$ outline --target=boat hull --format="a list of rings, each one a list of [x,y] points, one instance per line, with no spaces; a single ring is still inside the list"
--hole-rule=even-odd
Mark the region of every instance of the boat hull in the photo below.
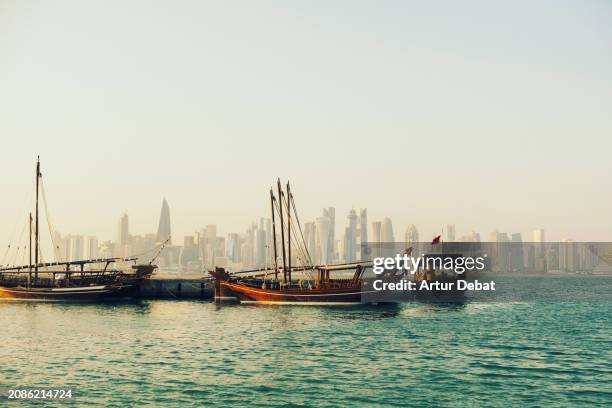
[[[320,305],[333,304],[338,305],[347,304],[345,305],[361,304],[363,292],[360,287],[354,287],[330,289],[299,289],[273,290],[256,288],[236,283],[221,280],[215,297],[220,300],[237,300],[243,303],[261,303],[284,304],[301,304]]]
[[[51,301],[67,301],[84,302],[97,301],[105,297],[113,295],[120,292],[123,288],[122,286],[104,285],[96,286],[68,288],[48,288],[0,287],[0,299],[11,300]]]

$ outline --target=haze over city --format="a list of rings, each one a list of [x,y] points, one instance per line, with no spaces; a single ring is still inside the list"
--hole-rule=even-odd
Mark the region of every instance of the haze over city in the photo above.
[[[100,240],[116,238],[117,219],[127,211],[131,230],[138,235],[156,231],[162,199],[165,195],[172,210],[172,230],[176,243],[208,224],[217,224],[219,235],[244,231],[252,221],[269,216],[268,190],[278,177],[291,182],[302,221],[313,221],[327,206],[335,206],[338,230],[344,227],[349,209],[367,208],[370,221],[392,218],[396,237],[403,237],[406,225],[415,224],[424,238],[441,232],[442,226],[455,223],[458,237],[476,230],[484,239],[491,230],[522,232],[526,241],[537,228],[545,228],[549,240],[611,241],[612,165],[609,159],[612,97],[612,6],[606,2],[524,2],[525,8],[485,2],[395,3],[392,8],[356,2],[265,2],[213,3],[187,2],[152,5],[148,2],[46,3],[0,2],[0,108],[4,113],[0,128],[4,145],[1,163],[3,198],[0,208],[0,239],[5,246],[19,217],[25,220],[27,196],[33,190],[35,158],[40,153],[46,191],[55,228],[65,234],[96,235]]]

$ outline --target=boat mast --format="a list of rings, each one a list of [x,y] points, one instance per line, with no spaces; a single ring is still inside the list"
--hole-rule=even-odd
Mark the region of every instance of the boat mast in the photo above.
[[[31,287],[32,275],[32,225],[33,217],[32,219],[32,214],[30,211],[29,216],[29,258],[28,279],[28,287]]]
[[[275,276],[276,281],[278,278],[278,271],[277,250],[276,235],[275,214],[274,203],[275,199],[273,194],[273,190],[271,187],[270,192],[271,206],[272,228],[272,232],[274,251],[274,256]]]
[[[285,247],[284,228],[283,213],[282,206],[283,208],[282,198],[283,194],[281,185],[280,178],[277,181],[278,192],[279,198],[279,211],[281,231],[281,236],[283,268],[283,273],[285,284],[287,281],[287,277],[286,258]]]
[[[292,276],[291,275],[291,208],[290,210],[291,197],[289,181],[288,180],[286,189],[287,191],[287,216],[288,220],[287,222],[288,238],[287,236],[288,242],[288,272],[289,282],[291,283]]]
[[[36,172],[36,196],[35,219],[35,279],[38,279],[38,275],[39,251],[39,190],[40,168],[40,160],[38,155],[37,161]]]

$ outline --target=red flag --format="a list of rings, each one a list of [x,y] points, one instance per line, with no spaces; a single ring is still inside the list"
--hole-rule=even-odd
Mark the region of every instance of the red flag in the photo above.
[[[411,256],[413,249],[412,245],[411,247],[407,248],[405,251],[405,255],[410,256]]]
[[[435,237],[432,241],[432,245],[437,244],[439,244],[440,243],[441,235],[439,235]]]

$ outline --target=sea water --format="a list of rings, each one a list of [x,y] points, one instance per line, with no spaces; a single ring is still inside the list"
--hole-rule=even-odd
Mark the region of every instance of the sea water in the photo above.
[[[406,303],[401,305],[344,307],[221,305],[205,301],[147,301],[99,304],[73,304],[0,302],[0,388],[73,388],[75,405],[110,406],[432,406],[611,406],[612,394],[612,277],[525,277],[499,278],[497,287],[510,293],[525,293],[524,299],[500,295],[487,300],[468,300],[459,304]]]

